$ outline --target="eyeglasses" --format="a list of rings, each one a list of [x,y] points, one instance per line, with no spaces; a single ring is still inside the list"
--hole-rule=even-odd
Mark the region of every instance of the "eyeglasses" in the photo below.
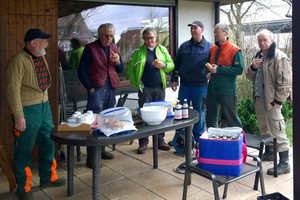
[[[156,37],[151,36],[153,37],[145,37],[143,38],[145,41],[152,40]]]
[[[113,38],[115,36],[113,35],[104,35],[104,36],[106,39]]]
[[[213,33],[218,35],[224,32],[225,31],[220,31],[218,32],[216,31]]]

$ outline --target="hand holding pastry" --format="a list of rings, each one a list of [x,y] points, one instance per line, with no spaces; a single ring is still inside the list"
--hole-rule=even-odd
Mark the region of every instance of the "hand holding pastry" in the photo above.
[[[153,64],[156,68],[161,69],[166,67],[166,64],[162,62],[157,59],[156,59],[152,62],[152,66]]]
[[[214,67],[209,63],[206,63],[205,65],[208,70],[209,70]]]
[[[206,63],[206,65],[205,65],[208,70],[212,73],[217,73],[217,65],[216,64],[212,64],[212,66],[210,63]]]
[[[111,61],[117,65],[117,66],[120,65],[120,55],[119,57],[118,53],[114,53],[113,51],[110,51],[110,56],[109,56]]]

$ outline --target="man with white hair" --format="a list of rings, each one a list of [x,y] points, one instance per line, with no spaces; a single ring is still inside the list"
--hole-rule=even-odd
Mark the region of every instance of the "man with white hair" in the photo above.
[[[51,131],[54,127],[50,105],[48,98],[48,90],[51,85],[52,81],[50,69],[45,57],[48,40],[53,36],[40,29],[33,28],[27,31],[24,38],[25,47],[10,60],[6,69],[7,82],[8,82],[6,93],[8,102],[10,106],[13,123],[14,143],[14,167],[17,186],[16,194],[20,200],[33,200],[34,198],[31,188],[32,180],[33,158],[32,152],[36,144],[39,152],[38,164],[40,181],[40,187],[56,187],[65,185],[65,179],[58,177],[56,169],[57,165],[55,157],[55,143],[50,139]]]
[[[246,74],[247,78],[252,81],[254,85],[253,90],[254,96],[255,109],[257,116],[260,134],[266,136],[274,135],[277,139],[277,150],[279,153],[278,175],[283,174],[290,173],[289,158],[289,148],[290,144],[285,131],[285,122],[281,110],[283,102],[292,97],[292,68],[289,59],[286,54],[278,49],[274,41],[274,36],[272,32],[266,29],[263,29],[257,33],[257,38],[260,51],[255,56],[254,60],[248,68]],[[264,161],[273,161],[273,146],[266,146],[262,159]],[[270,168],[267,172],[270,176],[274,174],[274,168]]]
[[[121,73],[124,68],[121,57],[120,57],[117,45],[113,44],[113,42],[115,31],[114,25],[110,23],[106,23],[100,25],[98,29],[98,35],[99,39],[91,43],[87,44],[83,52],[79,66],[78,71],[78,76],[83,86],[87,89],[88,97],[87,103],[86,110],[91,110],[95,113],[99,114],[103,110],[114,107],[116,103],[115,94],[115,89],[119,87],[119,77],[117,73]],[[87,159],[86,163],[87,167],[92,168],[93,164],[93,154],[92,147],[87,147]],[[113,159],[114,155],[109,152],[105,151],[105,146],[103,146],[101,150],[101,159]]]

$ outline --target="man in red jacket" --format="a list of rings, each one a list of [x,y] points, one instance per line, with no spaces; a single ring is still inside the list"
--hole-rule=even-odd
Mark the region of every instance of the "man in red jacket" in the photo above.
[[[124,68],[123,64],[116,45],[112,43],[114,36],[115,30],[113,24],[106,23],[99,26],[98,31],[98,35],[99,39],[87,45],[86,46],[83,53],[78,70],[78,76],[83,86],[87,89],[88,95],[86,110],[91,110],[95,113],[99,114],[103,110],[114,107],[116,103],[115,96],[115,90],[119,85],[119,78],[117,74],[122,72]],[[87,161],[86,163],[89,168],[92,168],[92,159],[93,157],[91,148],[87,146]],[[112,159],[114,158],[113,154],[105,151],[105,147],[103,147],[101,152],[101,159]]]

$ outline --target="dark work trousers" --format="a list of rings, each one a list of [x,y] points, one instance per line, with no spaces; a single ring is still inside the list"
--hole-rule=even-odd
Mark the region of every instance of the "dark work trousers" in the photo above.
[[[86,110],[90,110],[94,113],[98,114],[103,110],[114,107],[116,103],[115,93],[115,89],[112,88],[110,83],[108,78],[107,81],[105,85],[101,88],[95,88],[95,90],[92,94],[88,94],[88,98]],[[87,162],[91,163],[93,158],[92,149],[91,147],[87,147]],[[105,148],[101,149],[104,150],[104,149]]]
[[[31,183],[32,171],[31,173],[33,159],[32,156],[32,152],[36,144],[38,146],[38,150],[39,156],[38,161],[40,184],[44,184],[48,183],[57,179],[56,165],[57,165],[54,157],[55,151],[55,145],[53,141],[50,137],[51,131],[53,128],[53,124],[52,115],[49,102],[47,102],[39,104],[28,106],[23,107],[24,116],[26,123],[26,127],[25,131],[21,132],[19,136],[15,135],[14,146],[14,164],[17,186],[17,194],[22,194],[31,190]]]
[[[207,96],[206,103],[207,109],[206,118],[207,128],[212,127],[218,127],[219,115],[219,108],[221,108],[222,115],[223,115],[226,120],[227,126],[230,127],[242,127],[242,124],[237,112],[237,97],[234,95],[216,95],[208,94]]]
[[[138,99],[139,105],[139,107],[142,108],[144,103],[148,103],[152,101],[156,101],[160,100],[164,101],[165,99],[165,91],[160,87],[155,88],[151,87],[147,87],[145,86],[142,93],[139,89],[138,94],[139,101]],[[144,138],[139,138],[139,144],[140,146],[144,146],[148,145],[149,141],[149,138],[147,137],[142,137]],[[159,133],[158,136],[158,144],[160,144],[164,142],[164,139],[165,133]]]

